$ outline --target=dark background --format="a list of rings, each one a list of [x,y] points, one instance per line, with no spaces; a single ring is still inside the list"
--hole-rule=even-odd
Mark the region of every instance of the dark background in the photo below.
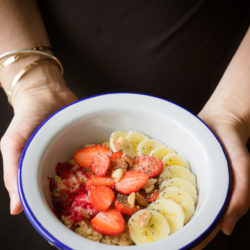
[[[1,223],[0,230],[0,249],[7,250],[25,250],[29,249],[44,250],[55,249],[47,243],[32,226],[29,222],[24,213],[16,216],[11,216],[9,213],[9,197],[4,185],[2,175],[2,159],[1,157],[0,175],[1,179],[0,184],[0,197],[1,201],[0,212]],[[237,225],[232,235],[229,238],[221,233],[208,245],[207,250],[218,249],[250,249],[250,213],[249,213],[241,219]],[[1,114],[0,131],[0,138],[3,135],[8,125],[11,120],[13,114],[12,109],[9,105],[6,97],[2,89],[0,92],[0,110]]]

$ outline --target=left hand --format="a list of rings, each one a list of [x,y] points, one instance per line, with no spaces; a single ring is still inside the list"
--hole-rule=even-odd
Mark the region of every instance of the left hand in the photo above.
[[[213,239],[220,230],[226,235],[230,235],[239,219],[245,214],[247,213],[250,207],[250,156],[246,146],[247,141],[249,137],[249,125],[247,122],[233,114],[217,107],[213,107],[209,106],[204,108],[198,115],[213,131],[222,143],[227,154],[232,173],[232,191],[228,206],[224,215],[224,216],[219,224],[215,229],[204,241],[197,245],[194,249],[202,249]]]

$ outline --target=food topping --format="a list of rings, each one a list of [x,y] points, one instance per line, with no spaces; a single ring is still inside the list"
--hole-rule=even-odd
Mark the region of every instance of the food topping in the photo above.
[[[134,159],[134,170],[142,172],[146,174],[151,178],[152,177],[158,176],[161,173],[163,169],[163,165],[162,161],[155,157],[151,156],[139,156]]]
[[[164,145],[160,141],[149,138],[140,132],[132,132],[116,131],[111,134],[109,141],[96,145],[88,145],[76,151],[73,158],[66,162],[59,162],[56,166],[56,176],[48,178],[55,213],[62,222],[68,227],[84,237],[107,244],[119,245],[144,244],[159,240],[177,231],[185,225],[192,217],[198,197],[195,176],[191,173],[189,164],[172,149]]]
[[[129,194],[133,192],[137,192],[139,190],[146,184],[148,180],[148,176],[145,174],[141,172],[133,171],[127,171],[123,176],[121,180],[120,181],[116,183],[115,188],[118,191],[123,194]]]
[[[91,221],[91,223],[94,229],[98,232],[105,235],[109,235],[113,236],[118,235],[122,233],[124,229],[125,223],[124,219],[121,213],[116,209],[110,209],[104,212],[99,212]]]
[[[123,175],[125,171],[124,169],[120,168],[117,169],[113,171],[111,176],[114,180],[115,182],[119,182],[123,176]]]
[[[102,145],[96,145],[94,146],[89,146],[78,150],[74,155],[74,159],[76,162],[76,163],[85,168],[89,168],[93,160],[93,159],[98,153],[103,152],[107,154],[109,157],[111,154],[111,153],[110,149]]]
[[[106,186],[92,186],[90,189],[90,197],[94,208],[98,211],[106,211],[111,205],[114,199],[114,193],[112,189]]]

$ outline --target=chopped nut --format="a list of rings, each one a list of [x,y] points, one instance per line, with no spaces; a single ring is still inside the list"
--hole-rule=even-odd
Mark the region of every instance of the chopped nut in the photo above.
[[[134,192],[132,192],[128,197],[128,204],[133,208],[135,204],[135,196],[136,196]]]
[[[142,206],[143,207],[147,207],[148,204],[146,198],[141,194],[137,192],[136,194],[136,198],[135,198],[138,205]]]
[[[157,179],[151,178],[153,179],[149,179],[145,185],[144,184],[143,188],[147,188],[153,185],[157,182]]]
[[[141,228],[146,227],[148,224],[152,216],[152,214],[147,211],[144,211],[140,216],[138,220],[138,223]]]
[[[122,177],[124,173],[124,169],[119,168],[115,170],[114,170],[111,176],[115,181],[116,182],[118,182]]]
[[[146,188],[145,187],[145,192],[148,193],[152,192],[154,188],[154,185],[153,185],[151,186],[150,186]]]
[[[113,170],[119,169],[120,168],[126,170],[128,166],[125,160],[123,159],[116,159],[114,163],[112,165]]]
[[[125,153],[122,155],[122,157],[129,166],[130,167],[134,166],[133,165],[133,157],[131,157]]]
[[[127,144],[127,140],[125,138],[120,136],[120,137],[117,138],[115,142],[115,147],[117,151],[119,151],[124,150]]]

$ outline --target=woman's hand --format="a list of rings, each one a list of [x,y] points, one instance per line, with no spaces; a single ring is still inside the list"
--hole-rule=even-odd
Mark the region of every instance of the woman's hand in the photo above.
[[[10,208],[11,214],[16,214],[21,213],[22,209],[18,194],[17,185],[17,172],[20,156],[27,141],[30,136],[37,127],[42,122],[51,114],[57,110],[70,103],[78,99],[76,97],[65,85],[62,85],[62,89],[59,84],[50,84],[49,86],[45,84],[38,87],[20,92],[13,102],[14,112],[14,116],[7,130],[1,140],[1,147],[4,169],[4,179],[5,185],[9,193],[11,201],[10,204]]]
[[[248,121],[242,119],[230,112],[226,111],[219,106],[213,105],[211,101],[199,114],[199,117],[208,124],[220,140],[227,154],[232,173],[232,191],[228,206],[224,216],[222,220],[215,230],[201,243],[193,249],[203,249],[215,236],[221,230],[227,235],[231,234],[236,224],[241,217],[246,214],[250,207],[250,156],[246,146],[249,135],[249,126]]]

